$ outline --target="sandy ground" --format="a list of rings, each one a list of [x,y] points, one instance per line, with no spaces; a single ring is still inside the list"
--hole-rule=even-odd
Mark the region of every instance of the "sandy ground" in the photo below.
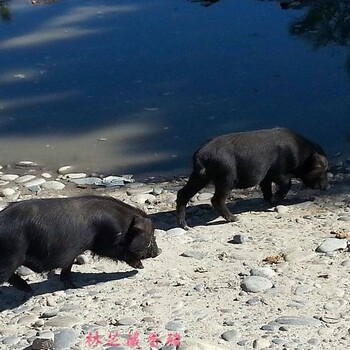
[[[188,223],[192,228],[187,231],[175,229],[174,203],[176,192],[184,184],[182,180],[168,182],[148,183],[117,189],[85,188],[79,189],[69,184],[61,191],[42,191],[36,194],[14,187],[19,194],[18,200],[34,197],[51,197],[90,193],[113,196],[145,210],[155,222],[157,242],[162,252],[157,258],[145,260],[143,270],[136,271],[126,265],[91,256],[87,253],[79,265],[73,265],[73,279],[79,288],[74,290],[63,290],[57,271],[42,275],[30,273],[24,277],[36,292],[27,302],[23,298],[23,293],[6,284],[0,287],[0,349],[31,349],[43,344],[43,339],[54,340],[54,349],[109,349],[127,349],[136,348],[135,335],[141,349],[150,349],[152,338],[162,341],[153,348],[174,349],[177,341],[180,349],[194,350],[237,349],[350,349],[350,256],[347,244],[350,239],[350,178],[346,173],[333,176],[331,189],[325,192],[306,190],[296,182],[282,206],[268,208],[257,189],[233,192],[229,208],[238,214],[239,222],[225,223],[209,205],[212,189],[208,188],[194,198],[187,211]],[[326,253],[315,251],[325,240],[328,244]]]

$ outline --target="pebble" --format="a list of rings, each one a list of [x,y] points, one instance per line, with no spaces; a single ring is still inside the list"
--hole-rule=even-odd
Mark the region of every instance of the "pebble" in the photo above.
[[[348,248],[347,247],[347,240],[335,238],[328,238],[322,242],[317,248],[316,251],[318,252],[327,253],[331,253],[337,250],[344,249]]]
[[[88,264],[90,259],[89,258],[86,254],[80,254],[82,255],[78,255],[76,259],[76,263],[80,265]]]
[[[240,332],[236,330],[229,330],[225,332],[221,335],[221,338],[228,342],[237,341],[241,336]]]
[[[47,172],[43,173],[42,172],[41,177],[42,177],[46,179],[48,179],[52,177],[53,176],[49,173],[45,173]]]
[[[193,339],[189,338],[184,338],[186,339],[181,340],[181,343],[177,350],[227,350],[227,348],[226,347],[222,347],[219,345],[215,344],[202,340]]]
[[[18,166],[23,167],[34,167],[38,166],[38,164],[32,161],[21,161],[15,164]]]
[[[41,316],[43,318],[50,318],[56,316],[58,314],[59,310],[50,310],[43,312]]]
[[[126,326],[128,325],[132,325],[138,322],[137,321],[135,318],[131,317],[127,317],[125,318],[119,319],[117,322],[118,325]]]
[[[36,176],[34,175],[23,175],[25,176],[21,176],[16,179],[15,182],[19,184],[27,182],[32,180],[36,178]]]
[[[165,329],[169,330],[170,331],[181,331],[185,330],[185,328],[183,324],[181,322],[177,321],[170,321],[165,325]]]
[[[63,330],[56,332],[54,338],[54,349],[57,350],[62,350],[71,349],[71,346],[75,343],[78,336],[78,335],[74,330],[68,329],[63,329]]]
[[[179,236],[183,235],[187,233],[187,231],[181,228],[173,228],[166,231],[167,236],[168,235],[175,236]]]
[[[42,178],[38,178],[36,179],[25,183],[25,187],[27,188],[32,187],[39,186],[45,183],[46,181],[46,180]]]
[[[5,181],[12,181],[16,180],[19,176],[20,175],[12,174],[0,174],[0,180]]]
[[[102,179],[97,177],[84,177],[86,178],[73,179],[69,179],[68,181],[73,183],[77,185],[95,185],[97,186],[102,184]]]
[[[289,212],[289,208],[287,206],[281,205],[279,205],[275,207],[276,212],[280,214],[285,214]]]
[[[23,277],[31,275],[35,272],[34,271],[25,266],[20,266],[16,271],[17,274]]]
[[[73,315],[67,316],[56,316],[52,318],[45,322],[45,326],[52,327],[72,327],[78,324],[84,323],[83,322],[83,320],[79,317]]]
[[[143,204],[147,203],[151,204],[155,202],[156,198],[153,194],[140,194],[133,196],[131,200],[133,201],[132,202],[139,204]]]
[[[17,343],[21,340],[21,338],[17,336],[10,336],[8,337],[7,337],[2,340],[2,344],[10,346],[11,345],[13,345]]]
[[[247,292],[251,292],[255,293],[265,291],[272,288],[273,286],[272,282],[266,278],[258,276],[249,276],[244,278],[242,285],[243,290]]]
[[[65,188],[65,184],[62,183],[57,181],[47,181],[46,183],[42,184],[42,188],[44,189],[51,190],[61,190]]]
[[[5,188],[0,190],[0,196],[3,197],[9,197],[13,196],[16,192],[13,188]]]
[[[200,201],[206,201],[211,199],[213,195],[212,193],[200,193],[197,198],[199,202]]]
[[[53,332],[45,332],[45,334],[40,335],[34,339],[33,343],[32,344],[32,348],[33,350],[50,349],[53,347],[54,341],[54,336]]]
[[[284,316],[277,318],[275,321],[278,323],[282,325],[289,325],[308,326],[318,326],[322,323],[318,320],[313,318],[311,318],[300,316]]]
[[[269,348],[271,344],[270,340],[265,338],[258,338],[253,341],[253,348],[256,349],[262,349]]]
[[[204,253],[196,251],[187,251],[180,254],[180,256],[193,258],[198,260],[202,260],[206,255]]]
[[[318,256],[317,255],[315,252],[311,251],[304,251],[300,249],[293,249],[284,252],[284,257],[285,261],[289,262],[289,263],[293,262],[293,263],[309,261],[314,259]]]
[[[250,275],[253,276],[257,276],[264,277],[268,279],[273,278],[276,274],[276,273],[272,268],[268,267],[257,267],[250,270]]]
[[[243,234],[236,234],[238,235],[234,235],[232,241],[235,244],[242,244],[247,241],[247,236]]]
[[[78,173],[68,173],[63,176],[64,179],[78,179],[87,177],[87,174],[82,172]]]
[[[73,166],[69,165],[65,166],[63,166],[58,169],[57,172],[62,175],[64,175],[73,170],[74,168]]]

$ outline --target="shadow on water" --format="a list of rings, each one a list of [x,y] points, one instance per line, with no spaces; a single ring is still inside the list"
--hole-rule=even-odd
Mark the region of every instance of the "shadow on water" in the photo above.
[[[111,281],[115,281],[135,276],[138,273],[137,270],[130,270],[132,271],[108,273],[88,273],[72,272],[72,282],[79,288],[83,287]],[[0,312],[18,307],[27,301],[30,297],[30,296],[10,285],[8,286],[0,286]],[[63,285],[58,276],[60,275],[50,272],[47,280],[41,282],[29,283],[34,292],[34,296],[36,296],[63,290]]]

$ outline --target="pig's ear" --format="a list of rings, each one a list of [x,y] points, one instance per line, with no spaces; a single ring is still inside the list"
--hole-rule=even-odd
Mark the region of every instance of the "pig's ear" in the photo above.
[[[146,233],[152,234],[153,232],[153,225],[151,219],[146,217],[134,217],[132,221],[130,226],[129,231],[133,231],[135,234]]]
[[[316,168],[321,168],[325,170],[328,169],[328,162],[327,158],[323,155],[316,153],[314,153],[311,157],[311,167],[315,169]]]

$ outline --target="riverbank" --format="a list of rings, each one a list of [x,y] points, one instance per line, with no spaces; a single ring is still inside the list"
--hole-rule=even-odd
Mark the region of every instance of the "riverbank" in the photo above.
[[[205,189],[193,198],[187,211],[188,223],[193,227],[187,231],[177,228],[174,214],[176,191],[184,185],[184,178],[168,180],[151,178],[135,182],[132,176],[101,177],[78,172],[73,167],[52,171],[31,163],[19,163],[14,167],[1,169],[0,184],[1,207],[14,200],[91,194],[110,195],[145,210],[155,221],[157,240],[163,254],[144,262],[145,270],[134,271],[123,263],[118,264],[86,254],[78,259],[79,264],[73,266],[73,280],[80,287],[75,290],[63,290],[57,273],[35,274],[25,268],[19,271],[35,290],[35,296],[24,303],[22,293],[7,285],[0,288],[0,349],[20,349],[43,348],[54,341],[55,349],[107,349],[118,344],[129,350],[137,339],[142,349],[149,349],[151,341],[161,340],[156,348],[175,349],[171,346],[164,347],[164,343],[181,343],[180,349],[190,350],[241,349],[347,349],[350,342],[350,316],[349,293],[350,255],[348,247],[350,227],[350,172],[345,161],[332,166],[331,187],[326,193],[305,189],[295,180],[284,204],[270,209],[263,201],[260,191],[255,188],[242,191],[233,191],[230,208],[238,214],[239,222],[225,223],[209,205],[213,188]]]

